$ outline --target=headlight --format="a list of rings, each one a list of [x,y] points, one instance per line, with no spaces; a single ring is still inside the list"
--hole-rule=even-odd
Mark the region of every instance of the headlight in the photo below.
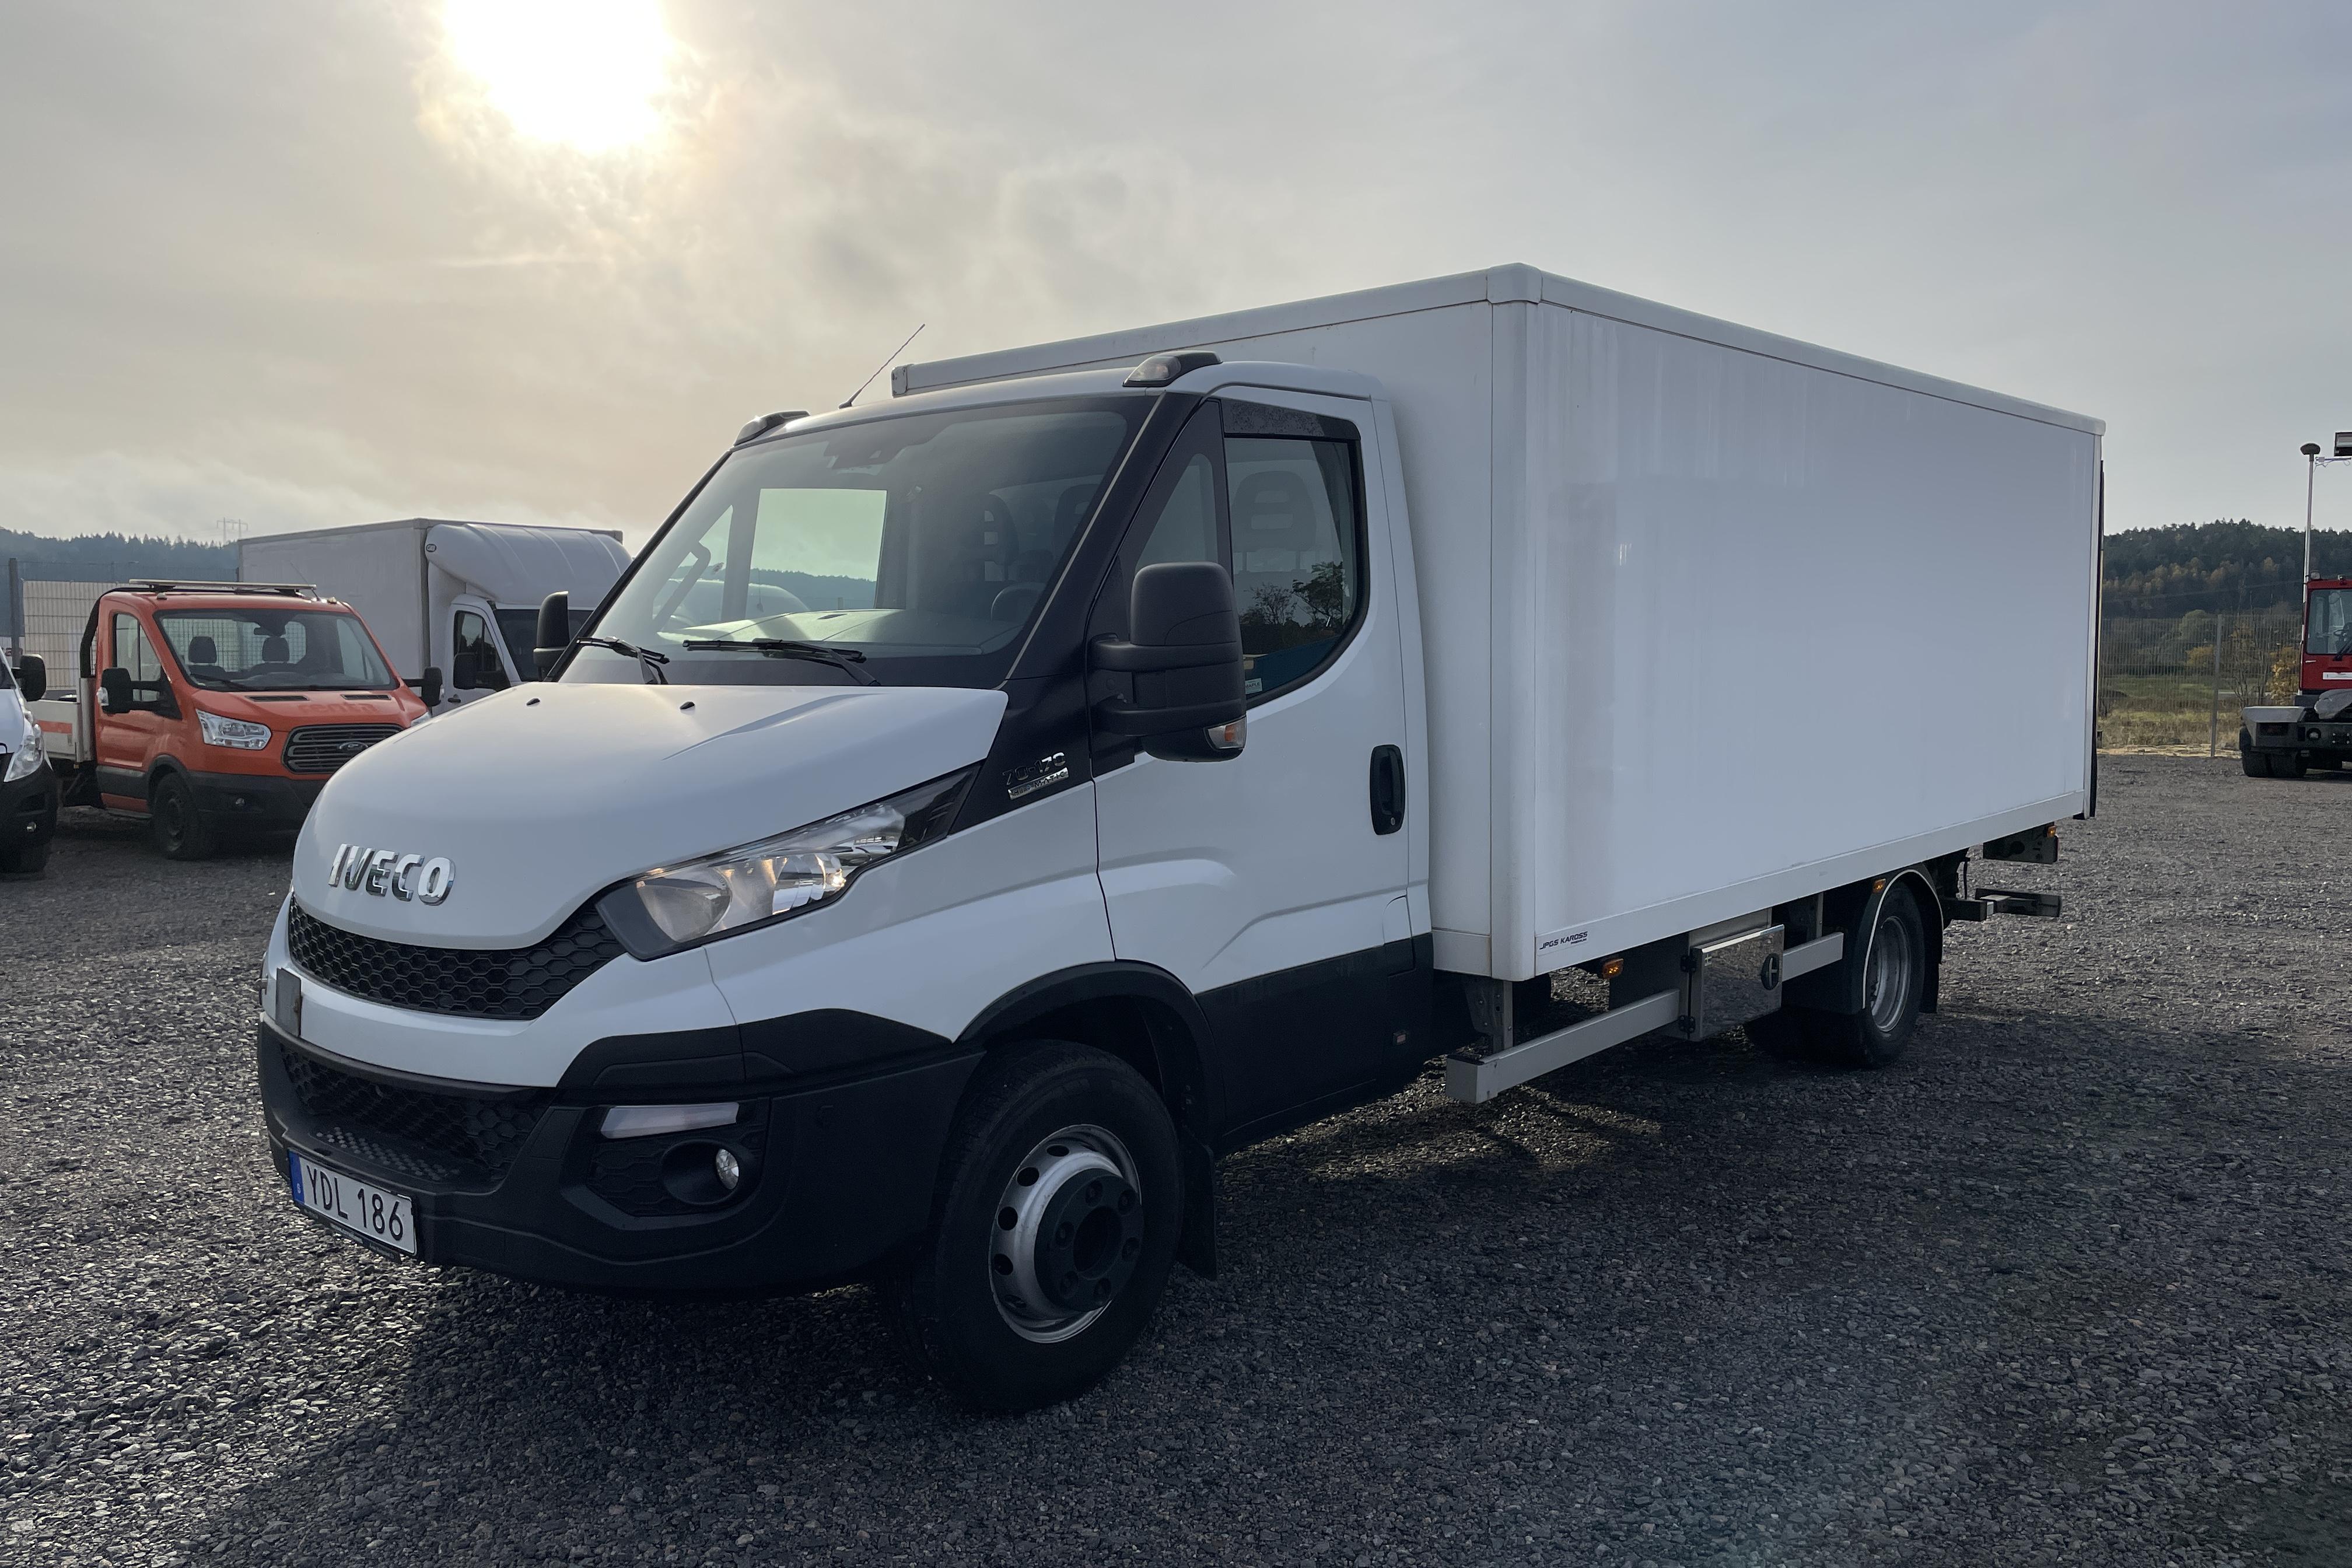
[[[12,783],[28,776],[38,769],[45,759],[45,742],[43,733],[37,723],[27,719],[22,742],[17,749],[5,754],[5,782]]]
[[[225,716],[200,709],[197,712],[203,739],[208,744],[247,750],[264,749],[269,742],[271,731],[264,724]]]
[[[639,959],[659,956],[701,942],[789,917],[837,898],[863,868],[940,836],[950,823],[973,769],[968,769],[852,811],[781,835],[698,859],[648,870],[604,895],[597,906],[615,935]]]

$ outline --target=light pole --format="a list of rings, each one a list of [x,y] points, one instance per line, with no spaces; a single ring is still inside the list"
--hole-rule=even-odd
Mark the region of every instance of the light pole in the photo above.
[[[2307,461],[2305,553],[2302,578],[2307,584],[2312,576],[2313,549],[2313,500],[2316,467],[2322,449],[2318,444],[2307,442],[2300,447]]]

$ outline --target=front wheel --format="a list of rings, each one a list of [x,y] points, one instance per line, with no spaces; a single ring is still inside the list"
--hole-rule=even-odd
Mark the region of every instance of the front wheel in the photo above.
[[[1182,1185],[1174,1129],[1159,1095],[1134,1069],[1105,1053],[1074,1044],[1049,1042],[1011,1048],[984,1063],[959,1113],[943,1158],[930,1230],[916,1254],[887,1285],[892,1313],[916,1363],[958,1396],[982,1408],[1007,1413],[1074,1397],[1111,1370],[1144,1331],[1172,1266],[1182,1217]]]
[[[32,874],[43,871],[47,864],[50,853],[50,844],[46,842],[0,848],[0,873],[17,874]]]
[[[157,850],[167,858],[179,860],[198,860],[209,858],[218,849],[215,830],[198,806],[192,787],[178,773],[167,772],[157,776],[150,794],[151,836]]]
[[[2242,773],[2249,777],[2269,777],[2271,772],[2267,755],[2255,748],[2250,734],[2242,729],[2239,743]]]

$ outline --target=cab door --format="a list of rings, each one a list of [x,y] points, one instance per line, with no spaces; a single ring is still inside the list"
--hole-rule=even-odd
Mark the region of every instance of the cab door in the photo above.
[[[128,711],[110,714],[104,708],[104,680],[100,679],[98,709],[94,715],[94,747],[98,784],[104,805],[144,809],[148,769],[157,753],[166,749],[181,712],[157,648],[139,616],[116,609],[106,616],[104,656],[99,661],[100,670],[120,668],[130,676],[131,706]]]
[[[453,707],[509,688],[514,679],[505,661],[490,609],[485,601],[462,597],[453,603],[450,646],[452,653],[445,701]]]
[[[1248,704],[1244,751],[1227,761],[1164,761],[1108,738],[1095,744],[1100,868],[1117,957],[1165,969],[1196,994],[1213,1030],[1211,1068],[1223,1102],[1219,1128],[1238,1142],[1360,1093],[1422,1055],[1414,995],[1427,994],[1407,910],[1408,856],[1402,752],[1406,741],[1401,637],[1382,496],[1364,480],[1372,409],[1360,402],[1255,389],[1230,389],[1195,412],[1139,511],[1097,610],[1093,636],[1123,635],[1133,573],[1159,561],[1216,559],[1232,570],[1242,624]]]

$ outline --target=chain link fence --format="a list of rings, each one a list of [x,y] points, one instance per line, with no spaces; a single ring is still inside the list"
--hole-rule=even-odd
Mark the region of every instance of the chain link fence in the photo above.
[[[2255,608],[2212,609],[2207,594],[2185,594],[2177,598],[2201,600],[2173,614],[2145,614],[2167,609],[2162,595],[2141,595],[2128,616],[2108,616],[2102,624],[2098,708],[2101,745],[2109,750],[2201,750],[2219,754],[2235,750],[2241,707],[2292,700],[2300,685],[2302,609],[2298,602]]]

